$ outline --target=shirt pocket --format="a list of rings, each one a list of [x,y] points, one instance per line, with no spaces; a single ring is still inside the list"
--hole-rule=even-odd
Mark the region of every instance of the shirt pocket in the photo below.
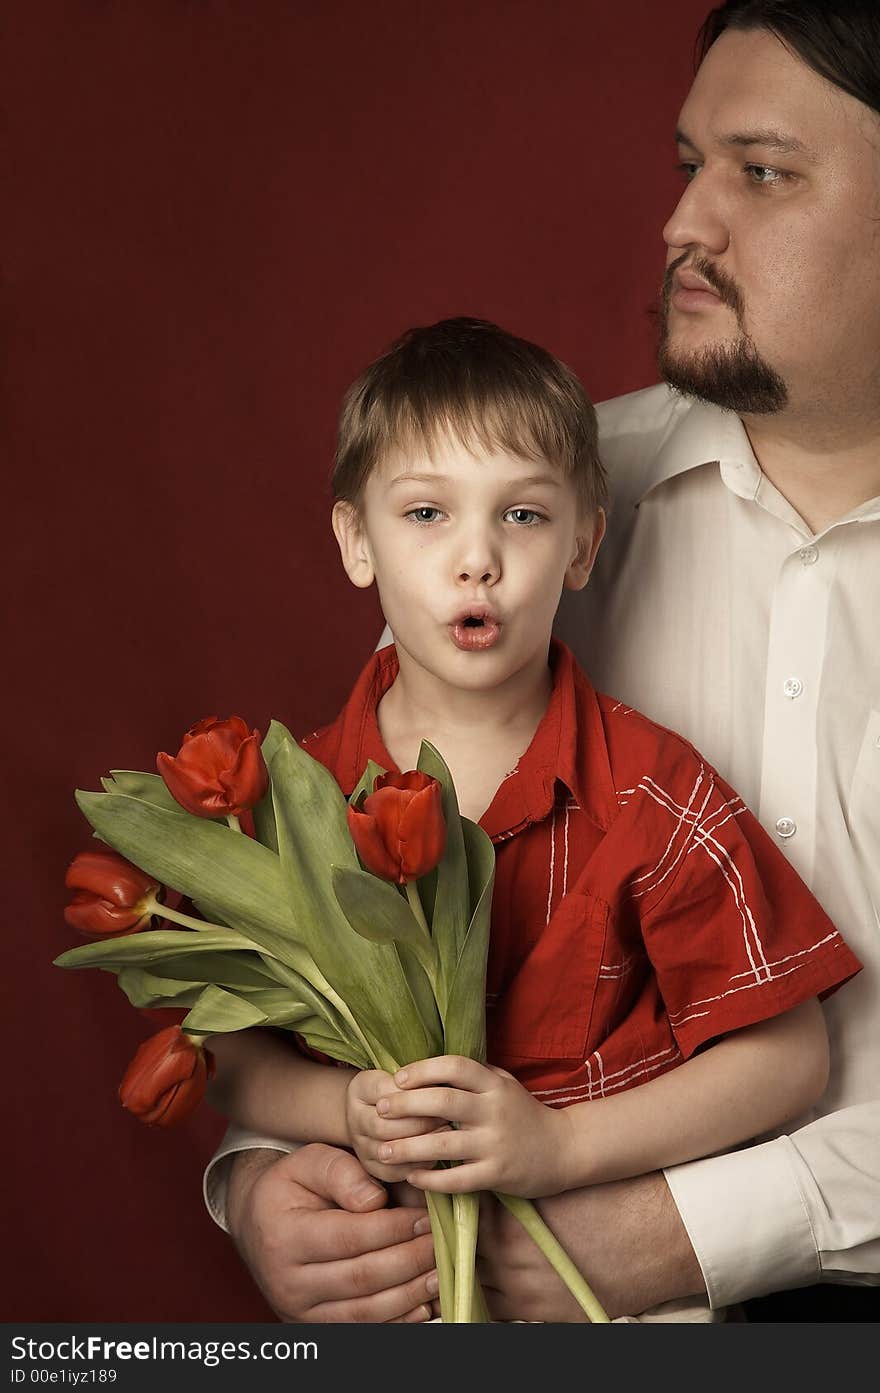
[[[494,1063],[509,1068],[507,1062],[534,1059],[585,1059],[609,917],[608,904],[589,893],[571,892],[562,899],[489,1016],[488,1027],[489,1059]]]

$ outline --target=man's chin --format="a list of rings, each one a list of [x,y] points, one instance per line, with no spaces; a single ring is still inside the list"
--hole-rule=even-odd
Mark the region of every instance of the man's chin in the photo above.
[[[744,337],[732,343],[713,344],[694,349],[682,349],[666,338],[661,343],[658,355],[658,367],[663,379],[678,392],[741,415],[771,414],[783,410],[789,401],[787,387],[781,376],[760,357],[750,339]]]

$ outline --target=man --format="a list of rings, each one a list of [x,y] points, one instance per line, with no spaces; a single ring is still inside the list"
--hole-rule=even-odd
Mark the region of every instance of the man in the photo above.
[[[755,1319],[869,1319],[880,1278],[880,648],[874,634],[880,589],[880,15],[873,0],[729,0],[706,20],[702,63],[681,113],[678,143],[687,187],[664,232],[668,247],[660,367],[668,384],[606,404],[600,411],[603,452],[615,494],[609,534],[590,585],[559,626],[598,684],[693,739],[758,813],[866,966],[826,1007],[832,1054],[832,1081],[817,1111],[785,1137],[654,1175],[542,1201],[542,1209],[613,1315],[705,1291],[715,1307],[794,1289],[750,1310]],[[232,1166],[228,1219],[241,1251],[274,1308],[292,1320],[421,1319],[429,1297],[430,1239],[413,1234],[412,1217],[372,1192],[354,1157],[310,1146],[290,1157],[252,1150]],[[578,1319],[576,1311],[528,1241],[493,1209],[482,1224],[482,1278],[496,1318]]]

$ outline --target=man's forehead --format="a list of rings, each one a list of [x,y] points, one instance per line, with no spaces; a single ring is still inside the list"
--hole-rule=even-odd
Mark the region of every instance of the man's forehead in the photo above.
[[[874,113],[817,73],[775,35],[766,29],[726,30],[707,53],[680,112],[678,136],[698,150],[707,142],[732,148],[768,147],[781,154],[799,154],[813,160],[863,124]]]

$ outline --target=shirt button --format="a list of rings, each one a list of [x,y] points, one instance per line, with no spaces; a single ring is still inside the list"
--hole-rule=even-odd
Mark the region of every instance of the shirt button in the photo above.
[[[775,826],[778,834],[781,838],[786,839],[794,835],[797,829],[797,824],[791,817],[780,817],[776,822]]]
[[[797,678],[792,677],[784,681],[783,688],[784,695],[788,698],[793,700],[801,695],[803,691],[803,683]]]
[[[799,555],[804,565],[813,565],[818,559],[819,552],[817,547],[813,545],[808,545],[800,550]]]

